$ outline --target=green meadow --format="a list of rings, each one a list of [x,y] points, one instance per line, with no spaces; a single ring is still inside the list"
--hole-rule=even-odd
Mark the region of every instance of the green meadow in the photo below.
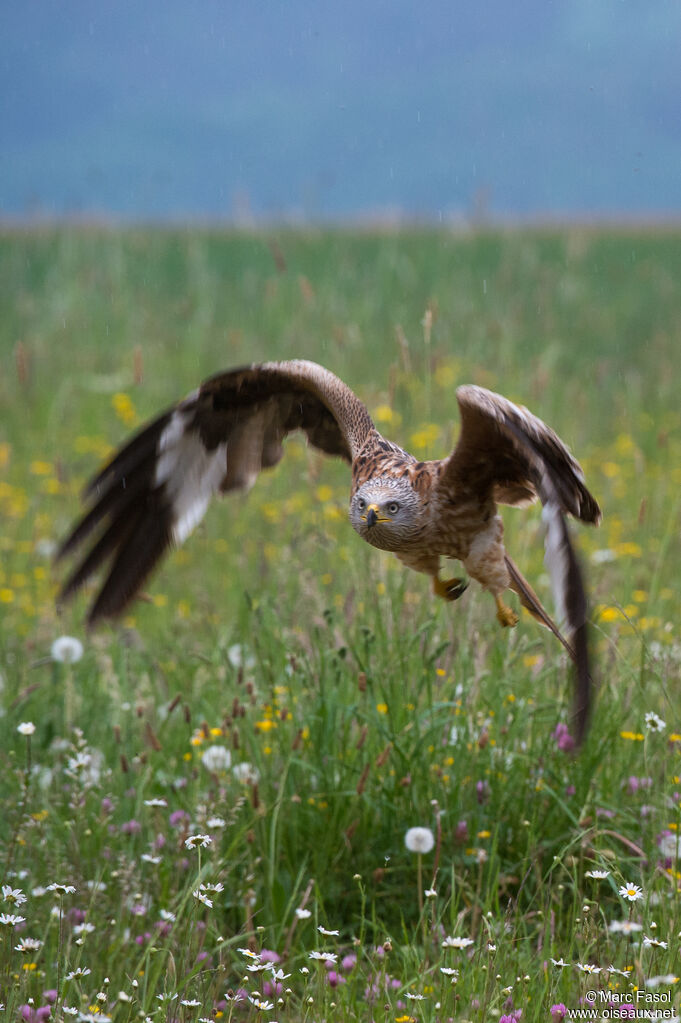
[[[681,233],[587,228],[493,231],[226,230],[47,228],[0,232],[0,999],[9,1020],[329,1021],[557,1021],[680,1012],[681,627],[679,621],[681,466]],[[83,484],[130,432],[220,368],[293,356],[319,360],[355,388],[384,434],[422,458],[446,455],[458,436],[456,385],[477,382],[529,407],[557,431],[579,460],[604,513],[601,528],[572,527],[588,582],[598,700],[587,742],[576,756],[564,748],[572,698],[570,666],[559,643],[525,613],[514,631],[498,628],[492,598],[473,584],[455,605],[432,597],[428,580],[364,544],[347,523],[349,473],[293,437],[278,468],[263,474],[249,495],[218,501],[183,548],[170,556],[120,623],[86,632],[87,593],[58,614],[54,599],[67,567],[52,564],[55,546],[78,514]],[[504,511],[508,551],[551,610],[539,508]]]

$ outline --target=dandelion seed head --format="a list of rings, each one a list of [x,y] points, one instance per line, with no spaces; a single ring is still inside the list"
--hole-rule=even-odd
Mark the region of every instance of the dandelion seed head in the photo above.
[[[51,647],[51,657],[55,662],[64,663],[76,663],[82,658],[84,650],[83,645],[79,639],[69,636],[61,636],[54,640]]]
[[[410,852],[424,854],[430,852],[433,848],[435,842],[433,832],[428,827],[412,827],[406,831],[404,842],[407,848]]]

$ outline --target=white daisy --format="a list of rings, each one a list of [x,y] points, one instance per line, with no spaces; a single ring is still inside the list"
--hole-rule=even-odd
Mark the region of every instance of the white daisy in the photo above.
[[[312,951],[308,953],[308,958],[312,960],[327,962],[328,961],[334,963],[337,961],[337,954],[324,952]]]
[[[643,890],[637,885],[633,883],[626,883],[619,888],[619,895],[629,901],[634,902],[640,900],[643,896]]]
[[[578,969],[582,972],[593,975],[598,973],[602,970],[599,966],[592,964],[586,963],[586,964],[577,963],[576,965]]]
[[[459,949],[465,949],[474,943],[473,939],[465,937],[457,937],[447,936],[442,943],[442,947],[449,947]]]
[[[12,903],[17,906],[21,905],[27,901],[27,898],[21,889],[12,889],[12,887],[8,885],[2,885],[2,896],[3,900]]]
[[[668,942],[654,938],[649,937],[644,935],[643,940],[643,947],[654,947],[661,948],[665,950],[668,948]]]
[[[594,879],[605,879],[610,875],[610,871],[605,870],[601,870],[593,869],[595,870],[590,870],[585,873],[585,876]]]
[[[327,936],[339,936],[340,933],[339,930],[329,930],[320,925],[319,925],[317,929],[322,935]]]
[[[656,713],[651,711],[645,714],[645,723],[649,731],[657,732],[661,732],[665,730],[666,724]]]
[[[13,927],[25,922],[25,918],[19,915],[4,913],[0,913],[0,925]]]
[[[212,839],[209,835],[199,834],[191,835],[186,838],[184,843],[187,849],[205,848],[212,843]]]
[[[21,722],[17,727],[17,732],[25,736],[29,736],[35,733],[36,727],[33,722]]]

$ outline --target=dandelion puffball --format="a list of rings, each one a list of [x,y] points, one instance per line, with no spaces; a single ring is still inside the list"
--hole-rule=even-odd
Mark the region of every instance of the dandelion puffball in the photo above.
[[[74,637],[68,636],[60,636],[52,643],[51,650],[51,656],[54,661],[62,663],[76,663],[82,658],[84,649],[81,641]]]
[[[433,833],[429,828],[423,827],[414,827],[407,830],[405,837],[405,845],[410,852],[418,853],[422,854],[430,852],[434,846],[434,837]]]

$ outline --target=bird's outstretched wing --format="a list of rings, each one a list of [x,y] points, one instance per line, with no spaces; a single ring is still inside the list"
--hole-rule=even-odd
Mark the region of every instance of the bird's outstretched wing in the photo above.
[[[119,614],[136,594],[167,548],[181,543],[201,520],[214,493],[250,489],[261,470],[275,465],[283,455],[282,441],[289,432],[303,430],[311,444],[325,453],[352,461],[373,429],[367,408],[342,381],[320,365],[302,360],[259,364],[222,373],[205,381],[198,390],[154,420],[124,445],[88,485],[84,496],[91,506],[58,550],[57,558],[70,554],[92,535],[94,544],[63,586],[59,600],[69,599],[106,561],[112,564],[87,618],[90,623]]]
[[[543,505],[543,518],[546,528],[545,559],[551,578],[558,618],[569,635],[565,641],[512,561],[507,558],[512,587],[519,595],[523,604],[554,631],[569,650],[575,664],[577,685],[574,715],[578,742],[582,738],[588,721],[592,683],[587,642],[587,604],[582,574],[565,517],[567,513],[585,522],[597,524],[601,516],[600,508],[586,487],[582,470],[559,437],[537,417],[527,410],[488,390],[470,385],[457,388],[462,427],[456,448],[445,464],[439,485],[456,496],[457,503],[470,501],[474,507],[492,496],[495,501],[511,505],[521,505],[540,499]]]

